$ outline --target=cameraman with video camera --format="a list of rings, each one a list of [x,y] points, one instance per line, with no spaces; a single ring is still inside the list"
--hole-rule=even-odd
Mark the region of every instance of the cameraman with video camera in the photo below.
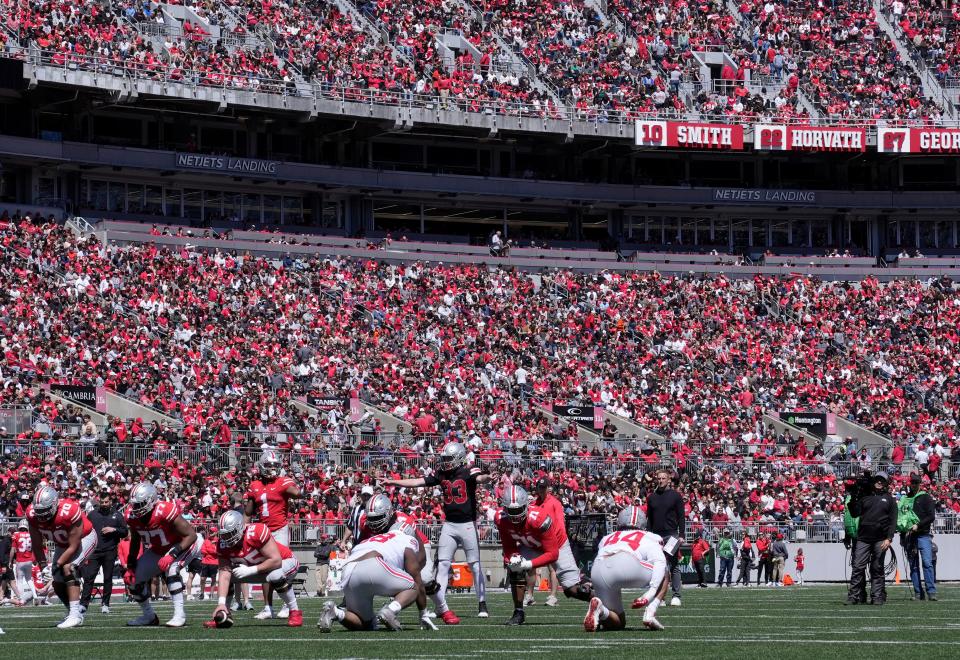
[[[885,556],[892,543],[897,524],[897,507],[895,499],[888,491],[888,476],[882,472],[872,476],[868,472],[855,481],[847,481],[846,485],[850,498],[847,506],[852,517],[859,519],[851,566],[851,573],[846,604],[853,605],[863,603],[865,594],[865,574],[868,564],[870,569],[871,603],[875,605],[883,605],[886,599],[885,582]]]

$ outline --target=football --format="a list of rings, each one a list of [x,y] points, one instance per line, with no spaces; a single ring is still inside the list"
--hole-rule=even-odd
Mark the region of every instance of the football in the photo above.
[[[214,621],[217,628],[222,629],[232,628],[234,622],[229,612],[230,611],[220,610],[214,616]]]

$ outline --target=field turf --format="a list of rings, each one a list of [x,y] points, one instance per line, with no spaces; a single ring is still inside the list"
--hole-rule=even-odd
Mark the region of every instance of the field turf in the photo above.
[[[585,634],[582,629],[583,603],[561,599],[561,607],[547,608],[538,593],[538,604],[527,608],[527,625],[513,628],[501,625],[512,613],[507,593],[489,593],[490,619],[477,619],[474,595],[452,595],[451,602],[463,623],[453,628],[439,623],[437,632],[421,632],[415,625],[415,609],[403,612],[404,632],[350,633],[336,626],[333,633],[321,634],[315,626],[321,603],[316,598],[303,599],[305,626],[299,629],[286,629],[284,620],[255,621],[252,612],[235,613],[236,626],[230,630],[204,630],[200,625],[213,609],[209,602],[188,602],[188,627],[177,630],[161,628],[126,628],[123,623],[139,611],[130,604],[115,605],[111,616],[100,615],[98,605],[92,608],[83,627],[63,632],[52,627],[63,615],[61,606],[0,610],[0,658],[58,659],[165,658],[394,658],[399,659],[465,657],[612,659],[654,655],[658,658],[818,658],[960,658],[960,587],[942,587],[939,602],[911,602],[907,586],[890,586],[888,603],[882,607],[842,605],[845,590],[838,586],[771,589],[686,589],[681,608],[662,607],[658,616],[667,629],[656,633],[638,627],[639,615],[628,609],[628,630],[615,633]],[[162,622],[172,613],[169,602],[156,605]]]

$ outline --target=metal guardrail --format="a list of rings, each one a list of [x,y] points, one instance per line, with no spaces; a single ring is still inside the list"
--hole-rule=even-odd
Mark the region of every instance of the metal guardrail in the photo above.
[[[144,64],[131,59],[117,60],[102,56],[90,56],[11,49],[0,56],[22,60],[34,65],[62,70],[64,82],[69,72],[88,72],[119,77],[127,80],[179,85],[194,89],[200,88],[273,94],[283,97],[312,97],[316,101],[334,101],[367,105],[500,116],[521,119],[553,120],[630,127],[638,120],[691,121],[751,126],[758,123],[773,123],[785,125],[829,127],[863,127],[873,132],[877,127],[952,128],[960,127],[960,120],[944,118],[934,121],[923,119],[884,119],[874,120],[839,118],[820,118],[809,120],[775,117],[717,117],[693,111],[618,111],[550,105],[545,107],[508,99],[464,99],[453,97],[442,98],[439,94],[419,95],[409,91],[395,92],[313,82],[312,94],[307,94],[292,81],[277,80],[255,75],[198,71]]]

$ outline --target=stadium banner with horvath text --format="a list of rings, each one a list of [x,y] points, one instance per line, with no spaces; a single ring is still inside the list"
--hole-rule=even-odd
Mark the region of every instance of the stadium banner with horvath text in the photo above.
[[[862,127],[840,127],[794,126],[767,124],[759,124],[754,127],[754,149],[764,151],[844,152],[865,152],[867,141],[866,129]]]

